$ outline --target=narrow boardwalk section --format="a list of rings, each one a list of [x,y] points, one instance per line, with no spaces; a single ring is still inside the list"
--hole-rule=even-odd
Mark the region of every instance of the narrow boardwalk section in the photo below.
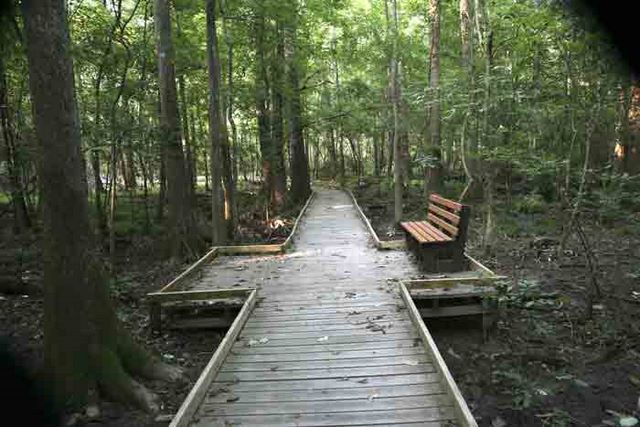
[[[455,414],[453,402],[423,345],[399,294],[396,279],[419,274],[404,251],[380,252],[371,245],[368,234],[348,196],[341,191],[321,189],[310,206],[295,240],[295,249],[286,255],[265,257],[223,257],[204,268],[198,280],[192,283],[192,289],[208,289],[238,287],[254,287],[258,289],[258,302],[192,419],[192,425],[204,426],[253,425],[454,425]]]

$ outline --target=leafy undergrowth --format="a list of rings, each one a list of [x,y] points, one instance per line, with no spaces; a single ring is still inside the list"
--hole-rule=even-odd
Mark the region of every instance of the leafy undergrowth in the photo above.
[[[595,196],[586,201],[581,223],[597,261],[596,279],[602,291],[602,299],[589,301],[592,285],[584,249],[577,237],[571,235],[563,252],[558,249],[561,232],[561,209],[536,196],[527,195],[497,202],[497,244],[488,254],[477,246],[480,236],[482,204],[471,202],[474,216],[470,226],[469,252],[494,271],[510,278],[499,285],[498,312],[485,341],[481,319],[473,317],[428,322],[440,350],[480,425],[496,427],[511,426],[604,426],[631,425],[639,418],[640,371],[640,232],[638,211],[611,208],[609,203],[600,203]],[[380,224],[393,224],[392,192],[379,191],[374,185],[362,185],[353,191],[363,197],[358,203],[365,206],[374,203],[387,205],[386,214],[372,220],[379,234],[385,230]],[[420,206],[421,194],[414,190],[409,192],[405,207],[406,217],[425,218],[412,206]]]

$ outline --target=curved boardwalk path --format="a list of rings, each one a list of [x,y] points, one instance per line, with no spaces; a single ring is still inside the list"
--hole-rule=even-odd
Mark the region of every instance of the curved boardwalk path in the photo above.
[[[453,425],[454,415],[453,403],[423,346],[398,293],[395,279],[419,273],[404,251],[380,252],[369,242],[369,235],[348,196],[343,191],[319,189],[304,218],[293,251],[283,256],[255,257],[221,257],[204,269],[200,279],[191,284],[193,289],[229,288],[235,286],[258,288],[259,301],[192,419],[192,425],[202,426],[255,425]]]

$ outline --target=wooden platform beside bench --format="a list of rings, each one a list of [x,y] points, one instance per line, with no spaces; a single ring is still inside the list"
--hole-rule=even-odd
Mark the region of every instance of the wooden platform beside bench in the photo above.
[[[399,223],[405,232],[408,247],[416,254],[424,270],[431,272],[450,272],[463,270],[465,260],[464,255],[470,211],[468,206],[445,198],[435,193],[429,196],[428,212],[426,221],[412,221]]]

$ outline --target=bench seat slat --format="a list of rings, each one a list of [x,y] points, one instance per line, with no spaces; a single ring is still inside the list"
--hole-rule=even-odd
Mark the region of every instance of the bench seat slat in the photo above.
[[[413,222],[405,222],[401,223],[401,227],[411,234],[420,243],[425,243],[448,242],[452,241],[453,239],[432,225],[425,221],[417,221]]]
[[[422,229],[418,226],[416,222],[405,222],[400,225],[413,236],[420,243],[424,243],[430,241],[430,236],[422,231]]]

